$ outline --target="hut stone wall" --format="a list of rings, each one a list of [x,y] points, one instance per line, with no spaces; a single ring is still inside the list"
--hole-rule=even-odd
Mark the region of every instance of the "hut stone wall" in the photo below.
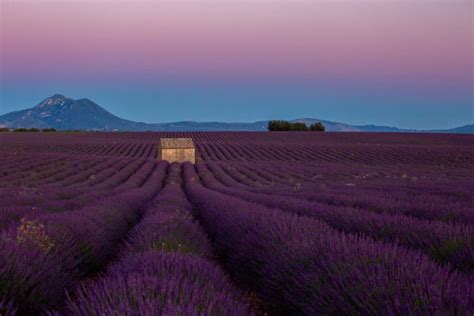
[[[189,161],[194,164],[195,162],[195,150],[194,145],[192,139],[188,138],[161,138],[158,147],[158,160],[166,160],[171,163],[172,162],[178,162],[180,163]]]

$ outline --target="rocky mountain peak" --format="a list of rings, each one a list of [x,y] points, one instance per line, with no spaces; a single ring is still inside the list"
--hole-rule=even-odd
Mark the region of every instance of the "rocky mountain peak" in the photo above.
[[[69,101],[73,101],[72,99],[68,98],[63,95],[59,94],[56,94],[52,96],[47,98],[37,105],[35,108],[42,109],[49,107],[60,105],[64,105],[65,103]]]

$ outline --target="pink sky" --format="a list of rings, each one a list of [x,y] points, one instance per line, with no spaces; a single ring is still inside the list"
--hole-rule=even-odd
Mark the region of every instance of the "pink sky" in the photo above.
[[[170,75],[181,77],[224,77],[341,78],[348,80],[383,80],[389,78],[396,80],[451,82],[466,81],[471,73],[465,69],[471,65],[472,15],[469,11],[472,2],[451,0],[441,1],[402,0],[372,1],[264,1],[225,1],[76,1],[2,0],[1,26],[3,67],[7,76],[42,76],[46,73],[58,76],[68,73],[109,77],[124,76],[132,77]]]
[[[34,105],[49,95],[59,93],[77,97],[89,97],[113,112],[128,118],[147,121],[196,120],[236,120],[247,121],[274,118],[318,117],[356,124],[375,123],[411,128],[426,128],[451,127],[473,122],[473,0],[166,0],[53,0],[0,0],[0,114]],[[180,111],[168,106],[166,112],[160,107],[165,104],[179,105]]]

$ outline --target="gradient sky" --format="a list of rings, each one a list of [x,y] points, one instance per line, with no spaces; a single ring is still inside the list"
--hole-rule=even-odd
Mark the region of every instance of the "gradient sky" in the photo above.
[[[275,118],[285,119],[312,117],[356,124],[372,123],[409,128],[445,128],[473,123],[473,2],[469,0],[153,0],[138,0],[0,0],[0,114],[33,106],[49,95],[61,93],[74,98],[90,98],[113,113],[128,119],[150,122],[189,120],[251,121]]]

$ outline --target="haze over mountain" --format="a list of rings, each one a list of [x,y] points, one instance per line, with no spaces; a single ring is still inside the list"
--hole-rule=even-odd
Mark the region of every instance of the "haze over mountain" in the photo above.
[[[58,93],[44,100],[32,108],[8,113],[0,117],[0,127],[17,128],[54,128],[60,130],[84,130],[107,131],[266,131],[268,121],[261,121],[249,123],[207,122],[200,122],[188,121],[165,123],[156,123],[152,124],[127,120],[114,115],[92,101],[86,98],[76,100],[64,96]],[[354,125],[313,118],[292,119],[291,122],[303,122],[309,125],[315,122],[322,122],[325,126],[327,131],[368,132],[428,132],[451,133],[461,133],[474,134],[474,124],[464,126],[451,129],[444,129],[427,131],[400,129],[395,127],[371,125]]]

